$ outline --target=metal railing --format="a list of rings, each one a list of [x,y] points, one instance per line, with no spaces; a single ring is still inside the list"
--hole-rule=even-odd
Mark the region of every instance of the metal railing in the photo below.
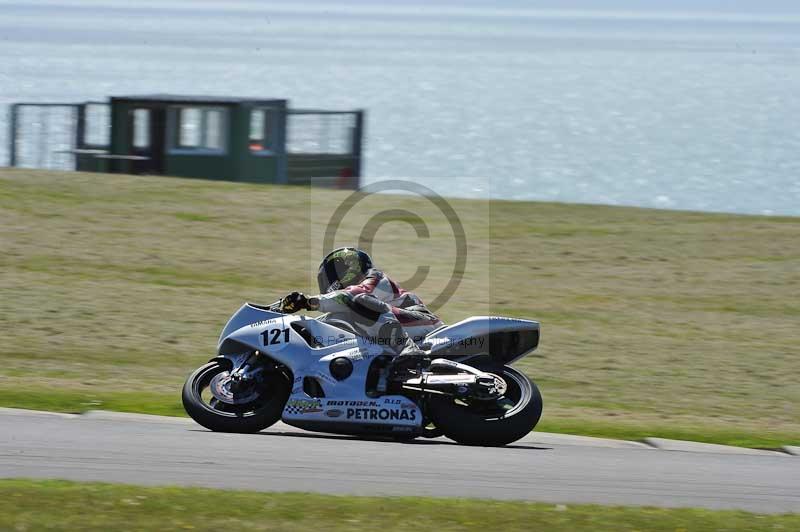
[[[108,105],[104,102],[68,103],[46,103],[24,102],[10,105],[9,130],[9,166],[18,167],[70,170],[75,170],[75,152],[83,150],[102,150],[107,148],[110,134],[110,126]]]
[[[362,144],[364,125],[364,111],[331,111],[312,109],[291,109],[287,111],[286,130],[286,151],[288,159],[288,183],[313,183],[319,185],[346,188],[357,188],[362,174]]]
[[[308,109],[296,110],[292,109],[287,111],[287,153],[309,154],[350,155],[358,152],[363,124],[363,111],[329,111]]]

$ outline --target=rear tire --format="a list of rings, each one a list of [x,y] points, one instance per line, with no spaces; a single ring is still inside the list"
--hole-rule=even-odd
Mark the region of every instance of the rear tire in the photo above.
[[[513,442],[525,436],[535,427],[541,416],[543,404],[541,395],[536,385],[524,374],[508,366],[500,367],[480,367],[482,371],[496,374],[506,381],[508,388],[502,400],[498,401],[493,405],[482,402],[471,404],[460,404],[451,396],[433,396],[429,401],[430,416],[437,428],[441,429],[446,436],[462,444],[484,446],[502,446]],[[501,407],[503,403],[509,408]]]
[[[270,426],[279,420],[291,390],[289,379],[282,375],[273,375],[257,399],[248,404],[236,405],[216,402],[217,409],[203,399],[203,392],[208,388],[211,381],[215,376],[228,370],[228,368],[215,361],[200,367],[189,376],[183,388],[182,399],[185,410],[196,422],[212,431],[240,433],[254,433]]]

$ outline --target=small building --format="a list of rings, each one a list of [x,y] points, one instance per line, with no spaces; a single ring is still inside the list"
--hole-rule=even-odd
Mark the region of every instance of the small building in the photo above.
[[[111,97],[108,102],[88,102],[80,104],[13,104],[11,115],[11,166],[53,167],[47,164],[30,164],[25,158],[37,161],[68,160],[75,170],[120,173],[180,176],[250,182],[293,184],[311,183],[342,188],[358,188],[362,169],[362,151],[364,128],[364,110],[340,111],[289,109],[287,100],[156,94],[155,95]],[[64,129],[64,116],[72,125],[65,128],[72,131],[71,139],[57,138]],[[53,113],[62,115],[59,126],[54,125]],[[38,132],[25,134],[32,124],[38,124]],[[37,112],[38,119],[31,121],[24,114]]]

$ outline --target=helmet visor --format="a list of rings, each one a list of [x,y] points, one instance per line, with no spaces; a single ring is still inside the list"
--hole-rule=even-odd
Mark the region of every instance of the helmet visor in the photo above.
[[[361,275],[361,265],[358,255],[354,253],[353,255],[335,256],[327,259],[322,266],[318,274],[318,283],[321,293],[325,293],[347,287],[358,282]]]

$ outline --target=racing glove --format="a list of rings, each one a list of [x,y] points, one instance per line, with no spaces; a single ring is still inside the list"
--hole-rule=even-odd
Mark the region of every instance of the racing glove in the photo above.
[[[310,310],[314,311],[319,309],[319,298],[313,297],[308,297],[304,294],[299,292],[292,292],[283,298],[281,302],[281,311],[285,313],[293,313],[302,310]]]

